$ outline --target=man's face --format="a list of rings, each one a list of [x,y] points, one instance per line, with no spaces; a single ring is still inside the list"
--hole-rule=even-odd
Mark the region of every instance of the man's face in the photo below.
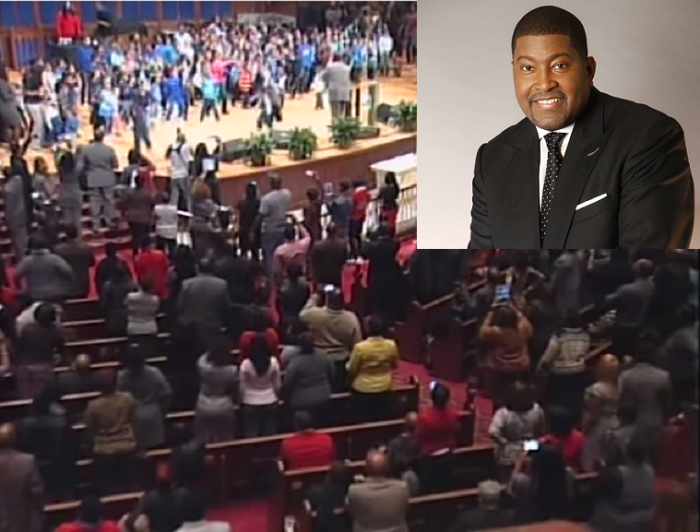
[[[554,131],[572,124],[582,114],[587,104],[595,73],[596,65],[594,58],[589,56],[584,63],[578,53],[572,47],[568,36],[553,34],[541,36],[524,36],[517,39],[512,64],[516,97],[521,108],[529,120],[538,127],[550,131]],[[556,100],[551,103],[537,103],[543,100]]]

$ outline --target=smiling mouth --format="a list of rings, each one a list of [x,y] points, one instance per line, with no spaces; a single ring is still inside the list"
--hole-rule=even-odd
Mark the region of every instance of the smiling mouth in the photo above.
[[[537,107],[543,110],[548,110],[556,108],[563,100],[559,98],[550,98],[552,99],[540,100],[534,102]]]

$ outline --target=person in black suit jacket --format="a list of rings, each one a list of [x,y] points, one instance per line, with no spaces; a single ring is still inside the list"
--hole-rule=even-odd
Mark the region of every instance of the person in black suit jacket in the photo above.
[[[529,12],[517,24],[512,38],[513,70],[517,101],[527,117],[480,147],[477,155],[473,183],[470,249],[511,248],[573,249],[578,248],[688,248],[691,239],[694,217],[694,188],[682,129],[677,121],[649,107],[602,93],[592,85],[597,62],[588,56],[585,31],[580,21],[572,14],[558,7],[544,6]]]

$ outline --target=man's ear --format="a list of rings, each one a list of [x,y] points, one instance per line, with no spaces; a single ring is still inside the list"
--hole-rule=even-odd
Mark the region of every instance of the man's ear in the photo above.
[[[589,56],[586,61],[585,67],[587,72],[587,76],[588,82],[589,87],[593,87],[593,80],[596,72],[597,64],[595,60],[592,56]]]

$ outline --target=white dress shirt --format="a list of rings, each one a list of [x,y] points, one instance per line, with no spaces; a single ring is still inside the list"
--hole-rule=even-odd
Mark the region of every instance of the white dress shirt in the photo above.
[[[213,521],[200,521],[196,522],[186,522],[175,532],[231,532],[231,528],[229,524],[225,522]]]
[[[541,205],[545,181],[546,171],[548,156],[548,149],[546,141],[544,137],[548,134],[553,132],[537,127],[540,149],[539,180],[539,200]],[[564,157],[575,125],[575,121],[574,123],[566,127],[554,131],[554,133],[566,133],[561,145],[561,151],[562,157]]]

